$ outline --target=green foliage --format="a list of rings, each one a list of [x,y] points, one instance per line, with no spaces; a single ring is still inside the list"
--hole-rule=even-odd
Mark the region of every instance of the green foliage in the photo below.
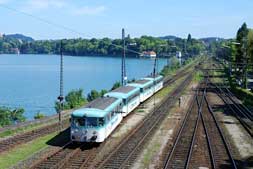
[[[87,99],[89,102],[90,102],[101,96],[99,92],[95,90],[93,90],[88,94]]]
[[[235,47],[237,48],[236,53],[236,62],[243,62],[244,58],[243,57],[244,50],[243,48],[243,44],[245,43],[244,39],[245,40],[248,34],[248,29],[246,23],[243,23],[243,24],[239,29],[237,32],[236,39],[236,41],[240,43],[241,44],[239,44]]]
[[[163,76],[166,76],[176,71],[180,66],[179,60],[175,57],[172,57],[170,61],[170,65],[168,66],[164,66],[164,67],[161,72],[160,74]]]
[[[114,83],[113,87],[110,89],[113,90],[120,87],[121,85],[121,83],[119,82],[115,82],[117,83]]]
[[[71,109],[74,108],[79,107],[85,104],[83,103],[86,103],[86,99],[84,98],[82,94],[83,92],[83,90],[81,89],[77,89],[79,90],[73,90],[68,93],[65,98],[67,104]]]
[[[77,55],[81,56],[86,55],[121,55],[122,51],[121,47],[122,43],[122,39],[108,39],[110,38],[96,39],[94,38],[89,40],[80,38],[78,39],[68,39],[63,40],[63,48],[64,54],[69,55]],[[135,45],[128,45],[127,48],[138,52],[148,51],[152,50],[161,55],[171,53],[175,53],[177,49],[183,51],[185,44],[185,40],[180,38],[176,38],[175,40],[164,40],[159,38],[148,36],[143,36],[139,38],[135,38],[131,39],[130,37],[126,38],[126,44],[137,44]],[[60,40],[52,40],[24,41],[23,40],[21,44],[17,39],[8,40],[4,39],[0,40],[0,53],[11,53],[12,48],[16,48],[20,49],[20,52],[24,54],[60,54]],[[205,48],[204,44],[203,44],[198,40],[190,38],[191,43],[187,44],[188,48],[188,53],[191,55],[198,54],[201,50]],[[137,55],[131,52],[127,52],[127,55]]]
[[[10,108],[4,107],[0,107],[0,126],[4,126],[9,125],[16,123],[23,122],[26,120],[24,116],[23,117],[24,110],[23,108],[19,108],[12,110]]]
[[[12,168],[12,166],[17,164],[19,162],[31,157],[31,154],[33,154],[39,151],[48,147],[48,142],[56,137],[57,137],[58,132],[55,132],[35,139],[35,140],[32,141],[21,145],[16,147],[17,148],[12,149],[6,153],[4,153],[0,154],[0,167],[1,169]]]
[[[43,113],[39,112],[37,112],[34,117],[34,119],[41,119],[45,117],[45,115]]]
[[[63,105],[63,110],[71,109],[80,107],[86,104],[87,102],[86,98],[84,98],[82,92],[83,94],[83,90],[81,89],[77,89],[79,90],[73,90],[68,93],[65,98],[65,103]],[[59,112],[61,107],[59,102],[55,102],[55,108],[57,112]]]
[[[250,63],[253,63],[253,29],[249,29],[248,35],[247,37],[248,43],[247,41],[248,46],[247,44],[248,48],[247,51],[249,58]]]
[[[233,93],[240,99],[242,100],[244,104],[249,106],[253,107],[253,101],[252,103],[253,97],[253,93],[247,90],[248,89],[243,89],[239,87],[234,86],[234,87],[231,88]]]
[[[107,90],[103,89],[100,91],[100,96],[102,96],[108,92]]]
[[[96,99],[97,98],[101,97],[108,92],[107,91],[107,90],[104,89],[99,92],[95,90],[92,90],[87,96],[87,100],[90,102]]]
[[[193,81],[194,80],[196,82],[200,82],[203,78],[203,72],[199,71],[196,71],[194,75]]]
[[[170,67],[173,69],[178,69],[180,67],[180,63],[178,59],[176,57],[172,57],[170,61]]]

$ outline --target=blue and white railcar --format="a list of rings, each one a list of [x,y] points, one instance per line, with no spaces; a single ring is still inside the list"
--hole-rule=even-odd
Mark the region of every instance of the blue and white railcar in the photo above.
[[[122,100],[114,97],[104,97],[96,99],[83,108],[74,111],[71,116],[71,132],[70,136],[72,141],[77,142],[103,142],[119,124],[123,118],[121,113],[122,107]]]
[[[152,80],[142,79],[140,80],[138,80],[134,82],[127,84],[129,86],[138,87],[140,91],[140,102],[143,102],[154,94],[154,82]]]
[[[163,88],[163,76],[159,75],[154,76],[156,77],[150,76],[143,78],[144,79],[153,81],[154,85],[154,93],[155,93],[161,89]]]
[[[123,117],[124,117],[130,113],[133,110],[140,104],[140,93],[139,88],[131,86],[122,86],[110,92],[105,94],[105,96],[115,97],[121,99],[122,99],[123,105],[122,109],[122,113]]]

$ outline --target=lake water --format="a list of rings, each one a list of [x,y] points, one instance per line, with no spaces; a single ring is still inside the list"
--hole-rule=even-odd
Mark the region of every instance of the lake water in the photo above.
[[[0,57],[0,76],[1,80],[0,85],[0,106],[6,106],[11,108],[18,107],[23,107],[25,110],[25,116],[29,119],[33,119],[34,115],[39,111],[46,115],[51,115],[56,113],[54,109],[54,103],[59,93],[59,69],[60,57],[56,55],[8,55],[2,54]],[[99,90],[104,89],[110,89],[116,81],[120,81],[121,75],[121,57],[100,57],[90,56],[80,57],[64,56],[64,96],[71,90],[74,89],[82,88],[85,95],[93,89]],[[126,66],[128,79],[137,79],[145,76],[151,73],[153,69],[154,60],[149,59],[127,58],[126,61]],[[167,62],[165,59],[159,59],[158,64],[158,68],[160,71]]]

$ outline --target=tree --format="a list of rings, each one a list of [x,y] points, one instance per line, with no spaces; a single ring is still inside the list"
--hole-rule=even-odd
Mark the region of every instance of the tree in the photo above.
[[[103,88],[100,92],[100,95],[101,97],[105,95],[103,94],[106,94],[108,91],[104,89]]]
[[[86,103],[86,99],[84,98],[82,94],[83,92],[83,90],[81,89],[77,89],[79,90],[73,90],[68,93],[65,98],[66,101],[68,105],[71,109],[74,108],[80,107],[81,106],[85,104]]]
[[[11,122],[10,113],[9,109],[6,107],[0,107],[0,126],[4,126],[9,125],[13,122]]]
[[[253,29],[249,29],[249,30],[247,38],[248,42],[247,41],[248,46],[247,44],[248,47],[247,52],[249,58],[249,62],[253,64]]]
[[[73,90],[68,93],[65,98],[65,101],[63,105],[63,110],[77,108],[85,105],[87,102],[86,98],[83,97],[83,90],[81,89],[76,89],[78,90]],[[56,112],[59,112],[61,107],[60,103],[57,100],[55,103],[55,108]]]
[[[99,92],[95,90],[90,90],[92,91],[88,94],[87,99],[89,102],[90,102],[101,96]]]
[[[171,66],[170,64],[171,69],[175,69],[174,70],[180,67],[180,63],[178,59],[174,56],[174,57],[171,58]]]
[[[248,33],[248,29],[246,23],[243,23],[242,25],[237,32],[236,39],[236,40],[239,44],[235,47],[237,48],[236,51],[236,57],[235,55],[236,62],[237,62],[241,63],[245,61],[246,58],[243,58],[244,53],[243,55],[245,49],[243,49],[243,46],[245,42],[245,40],[247,37]]]
[[[110,89],[113,90],[120,87],[121,85],[121,83],[119,82],[115,82],[112,88]]]
[[[5,107],[0,107],[0,126],[4,126],[9,125],[16,123],[23,122],[26,120],[24,116],[23,117],[24,109],[22,108],[17,108],[13,110],[9,109],[11,108]]]
[[[22,108],[19,108],[15,109],[11,111],[10,110],[10,115],[11,119],[14,123],[23,122],[26,120],[26,119],[23,114],[24,114],[25,110]]]
[[[192,42],[191,34],[188,34],[187,40],[187,44],[191,44]]]

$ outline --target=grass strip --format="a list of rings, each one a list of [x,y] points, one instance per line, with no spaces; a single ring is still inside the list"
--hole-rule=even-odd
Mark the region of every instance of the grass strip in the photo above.
[[[23,144],[14,149],[9,151],[10,152],[5,152],[1,154],[0,155],[0,169],[3,169],[8,168],[29,157],[33,154],[44,148],[48,146],[47,142],[58,134],[55,132],[48,135],[41,137],[38,138],[32,141],[25,144]]]

